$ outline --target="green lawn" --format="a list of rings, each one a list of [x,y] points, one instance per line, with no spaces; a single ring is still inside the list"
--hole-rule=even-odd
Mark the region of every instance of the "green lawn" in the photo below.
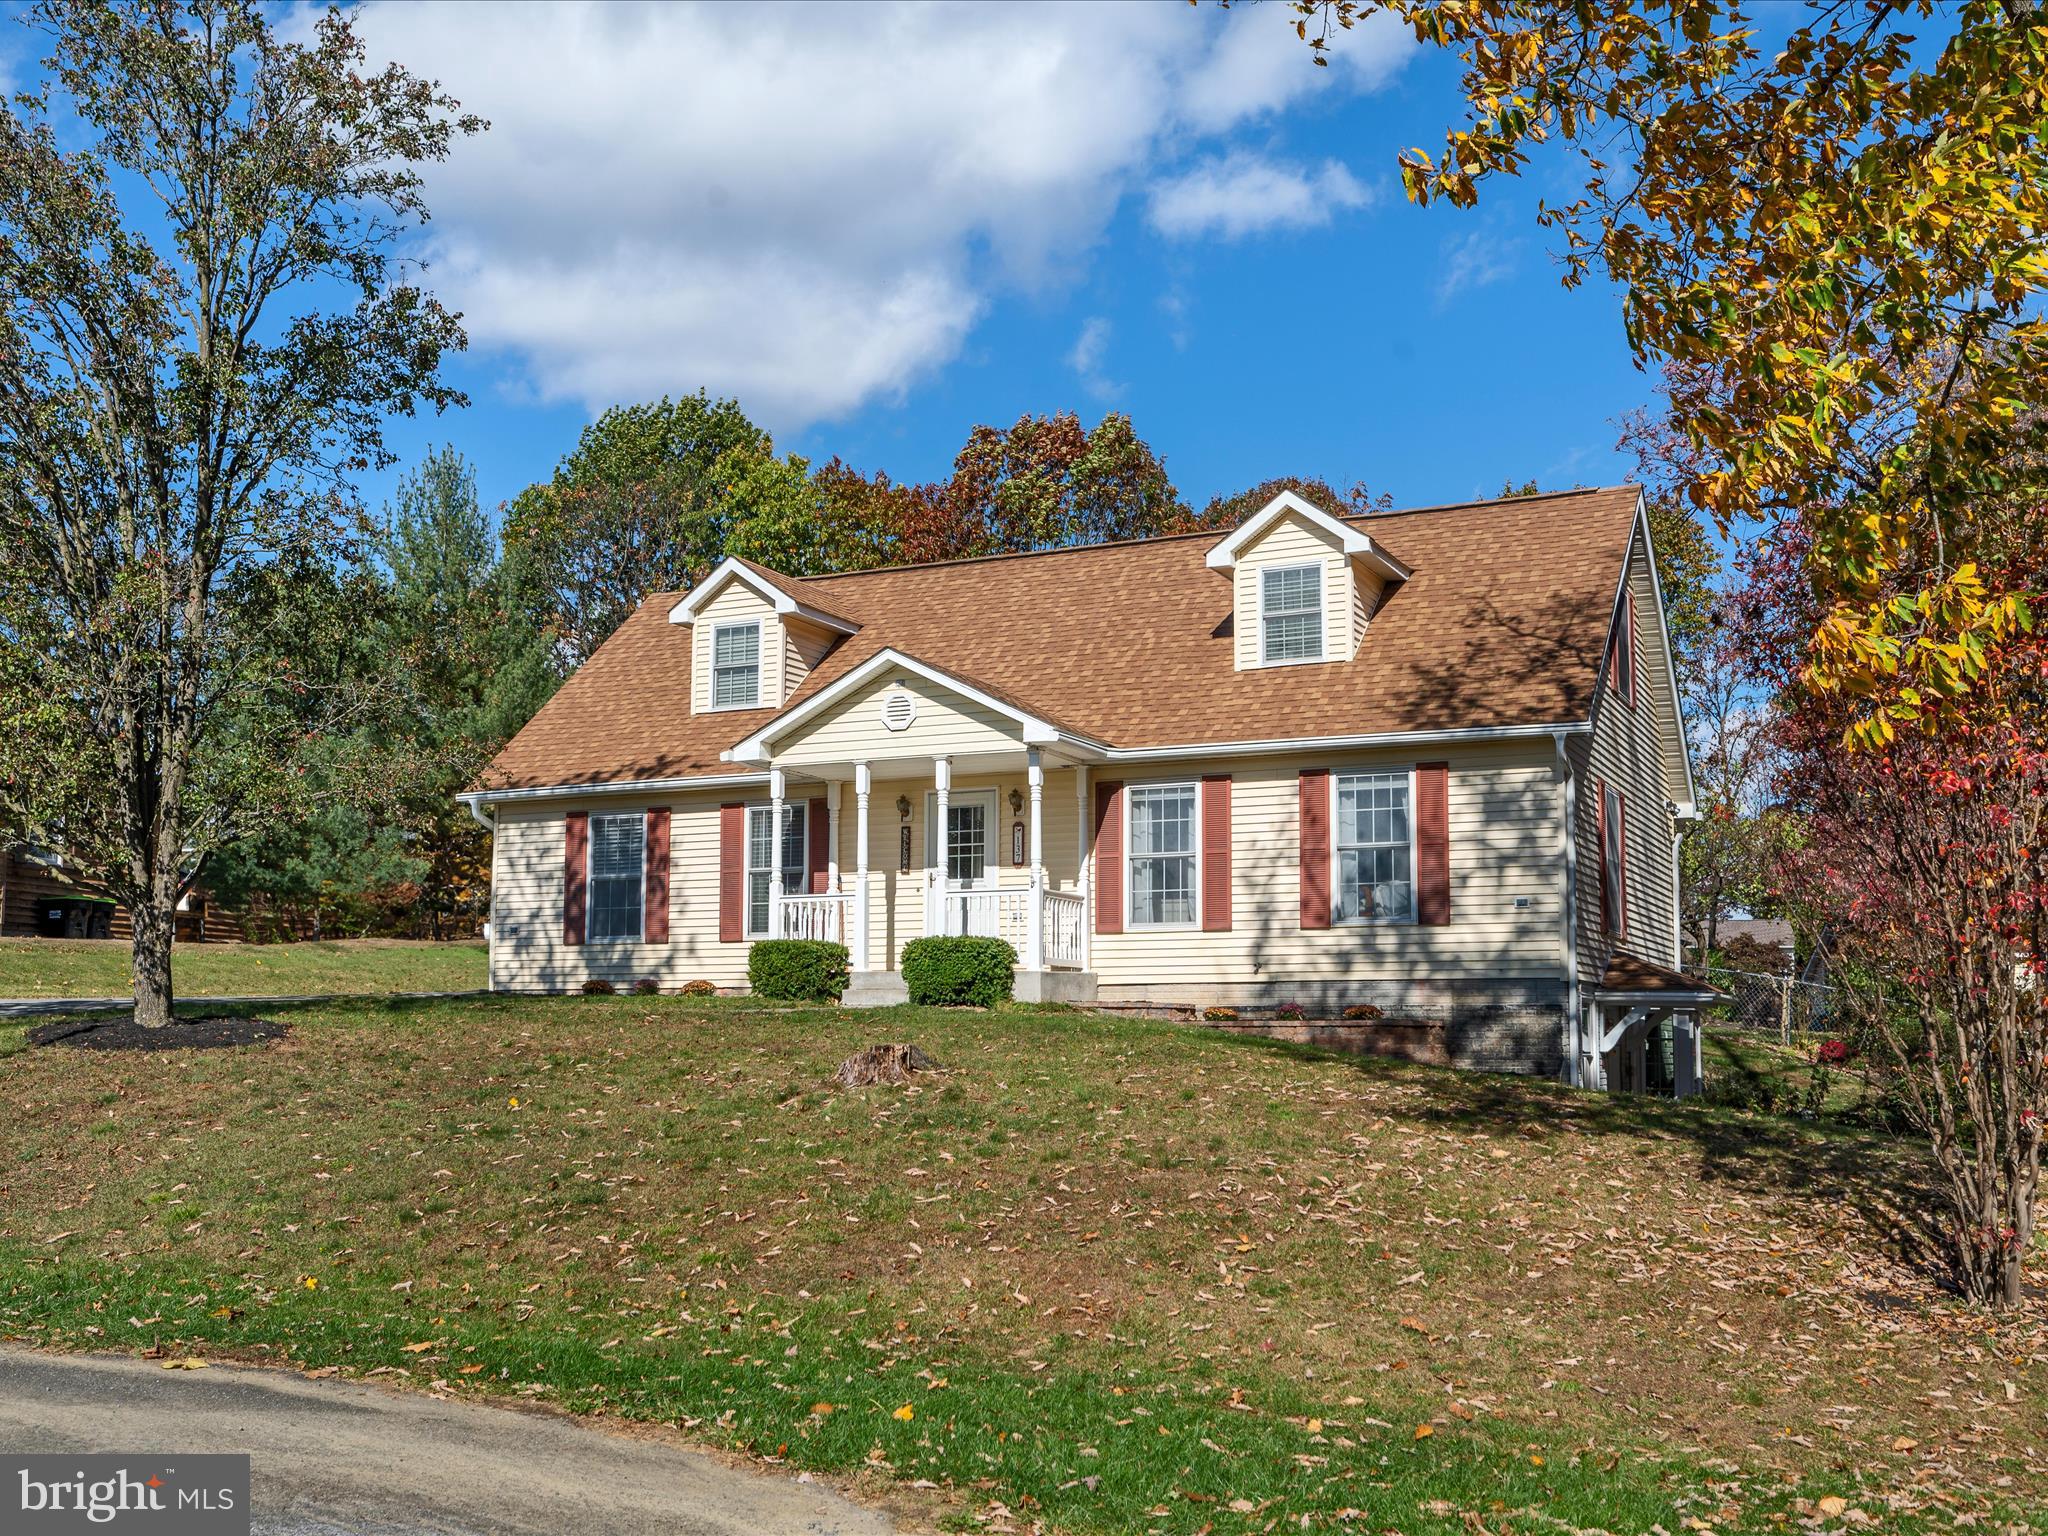
[[[173,948],[173,980],[177,991],[190,995],[314,995],[471,990],[486,986],[487,956],[482,942],[434,943],[388,940],[272,944],[188,943]],[[132,995],[129,948],[125,941],[97,940],[0,939],[0,998],[110,997]]]
[[[2048,1309],[1996,1322],[1943,1299],[1890,1234],[1913,1164],[1900,1143],[1774,1117],[1571,1094],[1549,1085],[1324,1055],[1177,1026],[1067,1012],[780,1009],[739,999],[497,999],[296,1009],[288,1042],[243,1052],[128,1055],[21,1049],[0,1064],[0,1334],[41,1345],[241,1356],[675,1424],[707,1444],[888,1489],[940,1523],[1095,1532],[1800,1530],[2047,1529]],[[836,1092],[826,1080],[844,1053],[872,1039],[914,1039],[951,1070],[919,1088]]]

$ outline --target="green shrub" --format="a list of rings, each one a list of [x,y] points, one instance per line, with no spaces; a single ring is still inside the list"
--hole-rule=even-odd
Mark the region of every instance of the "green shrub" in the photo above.
[[[911,941],[903,950],[901,972],[912,1003],[926,1005],[965,1005],[992,1007],[1012,997],[1017,954],[1012,945],[1001,939],[965,937],[928,937]]]
[[[758,998],[795,1001],[836,1001],[846,988],[849,972],[849,953],[845,945],[825,941],[784,939],[757,941],[750,952],[748,970],[750,988]]]

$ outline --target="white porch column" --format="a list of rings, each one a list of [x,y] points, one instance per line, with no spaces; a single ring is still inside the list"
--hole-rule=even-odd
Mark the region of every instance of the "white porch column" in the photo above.
[[[1044,970],[1044,897],[1045,879],[1042,838],[1044,771],[1040,749],[1028,748],[1027,767],[1030,818],[1028,827],[1030,892],[1027,911],[1027,940],[1026,969]]]
[[[828,838],[827,893],[838,894],[841,890],[839,850],[841,821],[842,781],[827,781],[825,797],[828,821]]]
[[[950,777],[950,758],[941,757],[934,759],[935,820],[927,835],[928,846],[935,851],[928,855],[926,867],[926,934],[941,934],[945,933],[947,872],[949,867],[948,850],[948,832]]]
[[[1094,913],[1090,791],[1090,774],[1086,764],[1075,764],[1077,808],[1079,891],[1082,902],[1082,914],[1080,938],[1080,969],[1089,970],[1092,957],[1092,933]]]
[[[771,859],[769,888],[770,904],[768,937],[781,938],[781,905],[784,895],[782,881],[782,846],[786,785],[784,772],[779,768],[771,768],[770,777],[771,805]]]
[[[853,902],[850,968],[857,971],[866,969],[868,960],[869,848],[869,809],[871,780],[869,764],[862,762],[855,765],[856,825],[856,873]]]

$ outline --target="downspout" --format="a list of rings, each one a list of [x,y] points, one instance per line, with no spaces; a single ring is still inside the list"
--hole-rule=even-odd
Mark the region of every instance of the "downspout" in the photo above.
[[[1562,826],[1563,910],[1561,922],[1561,958],[1566,982],[1567,1002],[1565,1082],[1572,1086],[1582,1086],[1582,1018],[1579,970],[1576,947],[1577,916],[1576,785],[1568,755],[1566,734],[1560,730],[1553,735],[1562,793]]]
[[[1671,845],[1674,900],[1672,912],[1672,963],[1674,969],[1683,970],[1683,899],[1681,865],[1681,848],[1686,833],[1687,819],[1677,813],[1677,807],[1672,805],[1673,827]],[[1700,962],[1703,966],[1706,962],[1703,955]]]
[[[490,871],[493,889],[490,907],[490,915],[486,920],[485,929],[487,949],[487,989],[495,992],[495,953],[498,935],[495,919],[495,821],[483,811],[477,794],[467,794],[458,797],[481,828],[493,835],[493,854]]]

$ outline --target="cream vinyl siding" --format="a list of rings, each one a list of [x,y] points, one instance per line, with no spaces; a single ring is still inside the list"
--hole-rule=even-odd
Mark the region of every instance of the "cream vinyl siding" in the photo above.
[[[928,797],[934,783],[928,770],[921,777],[875,778],[870,801],[870,886],[872,903],[868,958],[872,969],[897,969],[903,944],[923,935],[923,880]],[[1079,890],[1078,816],[1072,771],[1049,771],[1045,774],[1043,847],[1050,890],[1068,892]],[[1008,775],[956,774],[953,786],[956,791],[996,790],[998,868],[995,883],[998,888],[1028,888],[1029,867],[1014,867],[1010,860],[1011,824],[1025,821],[1027,860],[1030,810],[1025,775],[1021,769]],[[855,796],[850,782],[842,790],[838,846],[843,886],[853,889],[857,855]],[[901,820],[897,806],[899,796],[911,802],[911,872],[906,876],[898,872]],[[1007,797],[1013,788],[1027,796],[1023,812],[1012,815]]]
[[[789,700],[841,636],[834,632],[801,619],[789,619],[782,622],[783,640],[782,699]]]
[[[897,679],[886,675],[773,741],[774,760],[779,767],[872,760],[879,775],[888,759],[910,757],[929,758],[1020,749],[1021,734],[1017,723],[1007,715],[907,672],[902,677],[903,689],[916,701],[916,718],[906,730],[890,731],[881,720],[881,699],[897,690]]]
[[[1091,934],[1091,968],[1104,988],[1344,982],[1557,979],[1562,971],[1563,882],[1557,855],[1560,821],[1552,745],[1548,741],[1426,751],[1149,764],[1143,774],[1097,769],[1098,778],[1133,782],[1232,774],[1232,930],[1128,930],[1121,934]],[[1401,771],[1420,761],[1448,761],[1451,922],[1444,927],[1386,923],[1303,930],[1299,924],[1299,769]]]
[[[1671,658],[1658,619],[1649,555],[1639,525],[1631,541],[1627,581],[1636,610],[1636,705],[1600,686],[1591,736],[1574,737],[1568,749],[1577,781],[1577,844],[1581,899],[1578,905],[1578,946],[1583,978],[1596,983],[1616,948],[1661,966],[1678,967],[1673,928],[1678,891],[1672,844],[1673,823],[1666,804],[1683,794],[1683,748],[1671,703]],[[1619,787],[1626,799],[1626,936],[1618,942],[1601,932],[1599,783]]]
[[[692,708],[699,713],[711,710],[712,651],[715,633],[720,624],[761,622],[760,668],[761,688],[759,707],[776,707],[786,695],[777,691],[785,674],[784,631],[771,605],[742,582],[730,580],[693,622],[692,669]]]
[[[663,795],[659,800],[601,796],[542,805],[500,805],[495,819],[490,977],[493,991],[571,992],[592,976],[604,978],[623,988],[640,979],[653,978],[667,991],[698,978],[726,988],[746,985],[747,944],[718,942],[719,806],[727,800],[766,798],[765,786],[757,791]],[[670,942],[664,945],[612,940],[570,945],[564,942],[565,815],[572,810],[602,813],[645,810],[650,803],[670,806]]]
[[[1324,532],[1298,516],[1290,514],[1279,519],[1239,555],[1234,574],[1233,623],[1236,670],[1256,669],[1263,666],[1261,644],[1262,572],[1270,568],[1314,564],[1322,569],[1323,662],[1348,660],[1355,653],[1354,629],[1357,624],[1351,567],[1340,549]],[[1313,665],[1318,663],[1283,663],[1287,665]]]

